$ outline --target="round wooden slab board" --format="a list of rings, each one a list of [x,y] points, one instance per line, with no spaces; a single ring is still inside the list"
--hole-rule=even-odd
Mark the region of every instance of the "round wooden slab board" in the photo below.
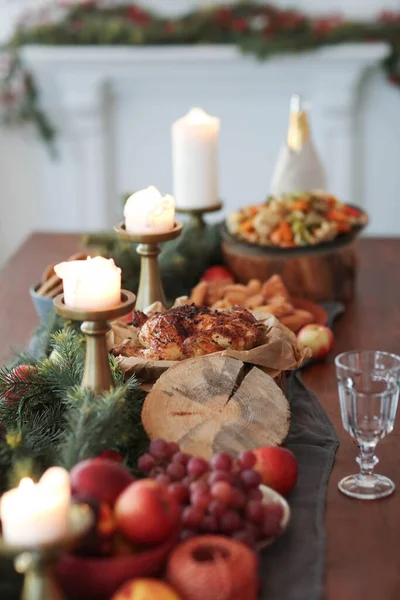
[[[142,412],[142,422],[150,439],[161,438],[178,443],[183,451],[209,460],[214,453],[225,451],[234,456],[247,449],[281,444],[288,434],[290,422],[290,409],[288,401],[281,390],[271,377],[256,367],[250,367],[239,360],[218,355],[189,359],[172,367],[159,378],[145,400]]]

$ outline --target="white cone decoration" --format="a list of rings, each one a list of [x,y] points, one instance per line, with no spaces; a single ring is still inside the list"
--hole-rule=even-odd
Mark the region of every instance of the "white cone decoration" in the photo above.
[[[271,183],[270,194],[276,196],[293,193],[299,191],[326,190],[326,179],[324,169],[310,135],[307,114],[301,107],[301,101],[299,96],[293,96],[291,100],[290,122],[287,142],[280,152]]]

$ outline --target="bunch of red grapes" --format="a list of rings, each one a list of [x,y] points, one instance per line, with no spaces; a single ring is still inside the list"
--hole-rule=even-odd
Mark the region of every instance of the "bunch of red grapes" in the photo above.
[[[177,444],[160,439],[151,440],[148,453],[141,456],[138,462],[139,468],[148,476],[167,486],[170,495],[178,501],[182,508],[181,518],[182,522],[182,540],[203,533],[222,534],[241,541],[254,549],[261,542],[280,535],[283,512],[282,504],[274,502],[266,502],[260,489],[261,475],[253,468],[256,462],[256,456],[250,451],[241,452],[236,462],[228,453],[216,453],[210,461],[181,452]]]

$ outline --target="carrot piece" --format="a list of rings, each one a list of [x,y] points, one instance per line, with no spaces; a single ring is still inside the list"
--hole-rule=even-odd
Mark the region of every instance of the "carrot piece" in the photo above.
[[[283,240],[282,239],[282,231],[280,227],[278,225],[278,227],[274,229],[270,236],[271,242],[275,245],[280,245]]]
[[[258,214],[261,208],[261,206],[254,205],[249,207],[251,214],[254,216]]]
[[[330,210],[325,215],[328,220],[333,221],[337,223],[346,223],[348,222],[348,218],[344,213],[337,210]]]
[[[246,233],[254,231],[253,223],[253,219],[249,219],[240,224],[238,228],[238,232],[243,233],[248,232]]]
[[[337,229],[338,233],[347,233],[351,230],[351,226],[350,223],[346,222],[339,222],[341,223],[337,223]]]
[[[336,199],[337,198],[330,196],[332,197],[328,197],[327,199],[329,206],[333,209],[338,203]]]
[[[291,205],[291,210],[296,211],[309,212],[310,210],[310,206],[306,201],[299,199]]]
[[[342,212],[348,216],[357,217],[358,217],[361,215],[361,211],[359,209],[351,207],[352,206],[345,205],[342,210],[344,211]]]
[[[280,225],[280,226],[282,233],[282,240],[285,242],[292,242],[294,238],[293,237],[293,233],[291,228],[288,222],[286,221],[282,221]]]

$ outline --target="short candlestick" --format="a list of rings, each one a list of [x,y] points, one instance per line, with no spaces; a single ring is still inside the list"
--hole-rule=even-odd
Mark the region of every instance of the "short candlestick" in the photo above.
[[[182,229],[182,224],[177,222],[171,231],[156,233],[131,233],[127,231],[124,222],[113,228],[120,240],[138,244],[137,252],[141,257],[141,266],[138,292],[135,306],[137,310],[143,310],[147,307],[155,302],[160,301],[166,308],[167,302],[162,284],[158,260],[158,256],[161,251],[160,243],[175,239],[181,235]]]
[[[70,509],[69,530],[66,536],[62,539],[34,547],[8,545],[0,535],[0,555],[14,558],[16,571],[24,574],[24,582],[21,596],[21,600],[64,600],[64,596],[55,576],[55,568],[62,553],[73,549],[92,526],[94,521],[93,511],[86,505],[73,505]]]
[[[135,295],[127,290],[121,290],[121,303],[113,308],[90,310],[82,310],[69,307],[64,302],[64,294],[57,296],[54,300],[54,305],[56,312],[64,318],[76,321],[83,321],[81,328],[86,337],[86,353],[84,371],[82,382],[82,386],[91,389],[97,394],[103,391],[107,391],[114,387],[114,382],[110,367],[106,339],[106,335],[110,328],[108,321],[116,319],[127,314],[135,305]]]
[[[184,208],[176,207],[176,212],[181,214],[185,214],[189,215],[189,226],[194,227],[204,227],[206,224],[204,220],[204,214],[213,212],[217,212],[221,210],[223,206],[223,202],[219,202],[217,205],[200,208]]]

